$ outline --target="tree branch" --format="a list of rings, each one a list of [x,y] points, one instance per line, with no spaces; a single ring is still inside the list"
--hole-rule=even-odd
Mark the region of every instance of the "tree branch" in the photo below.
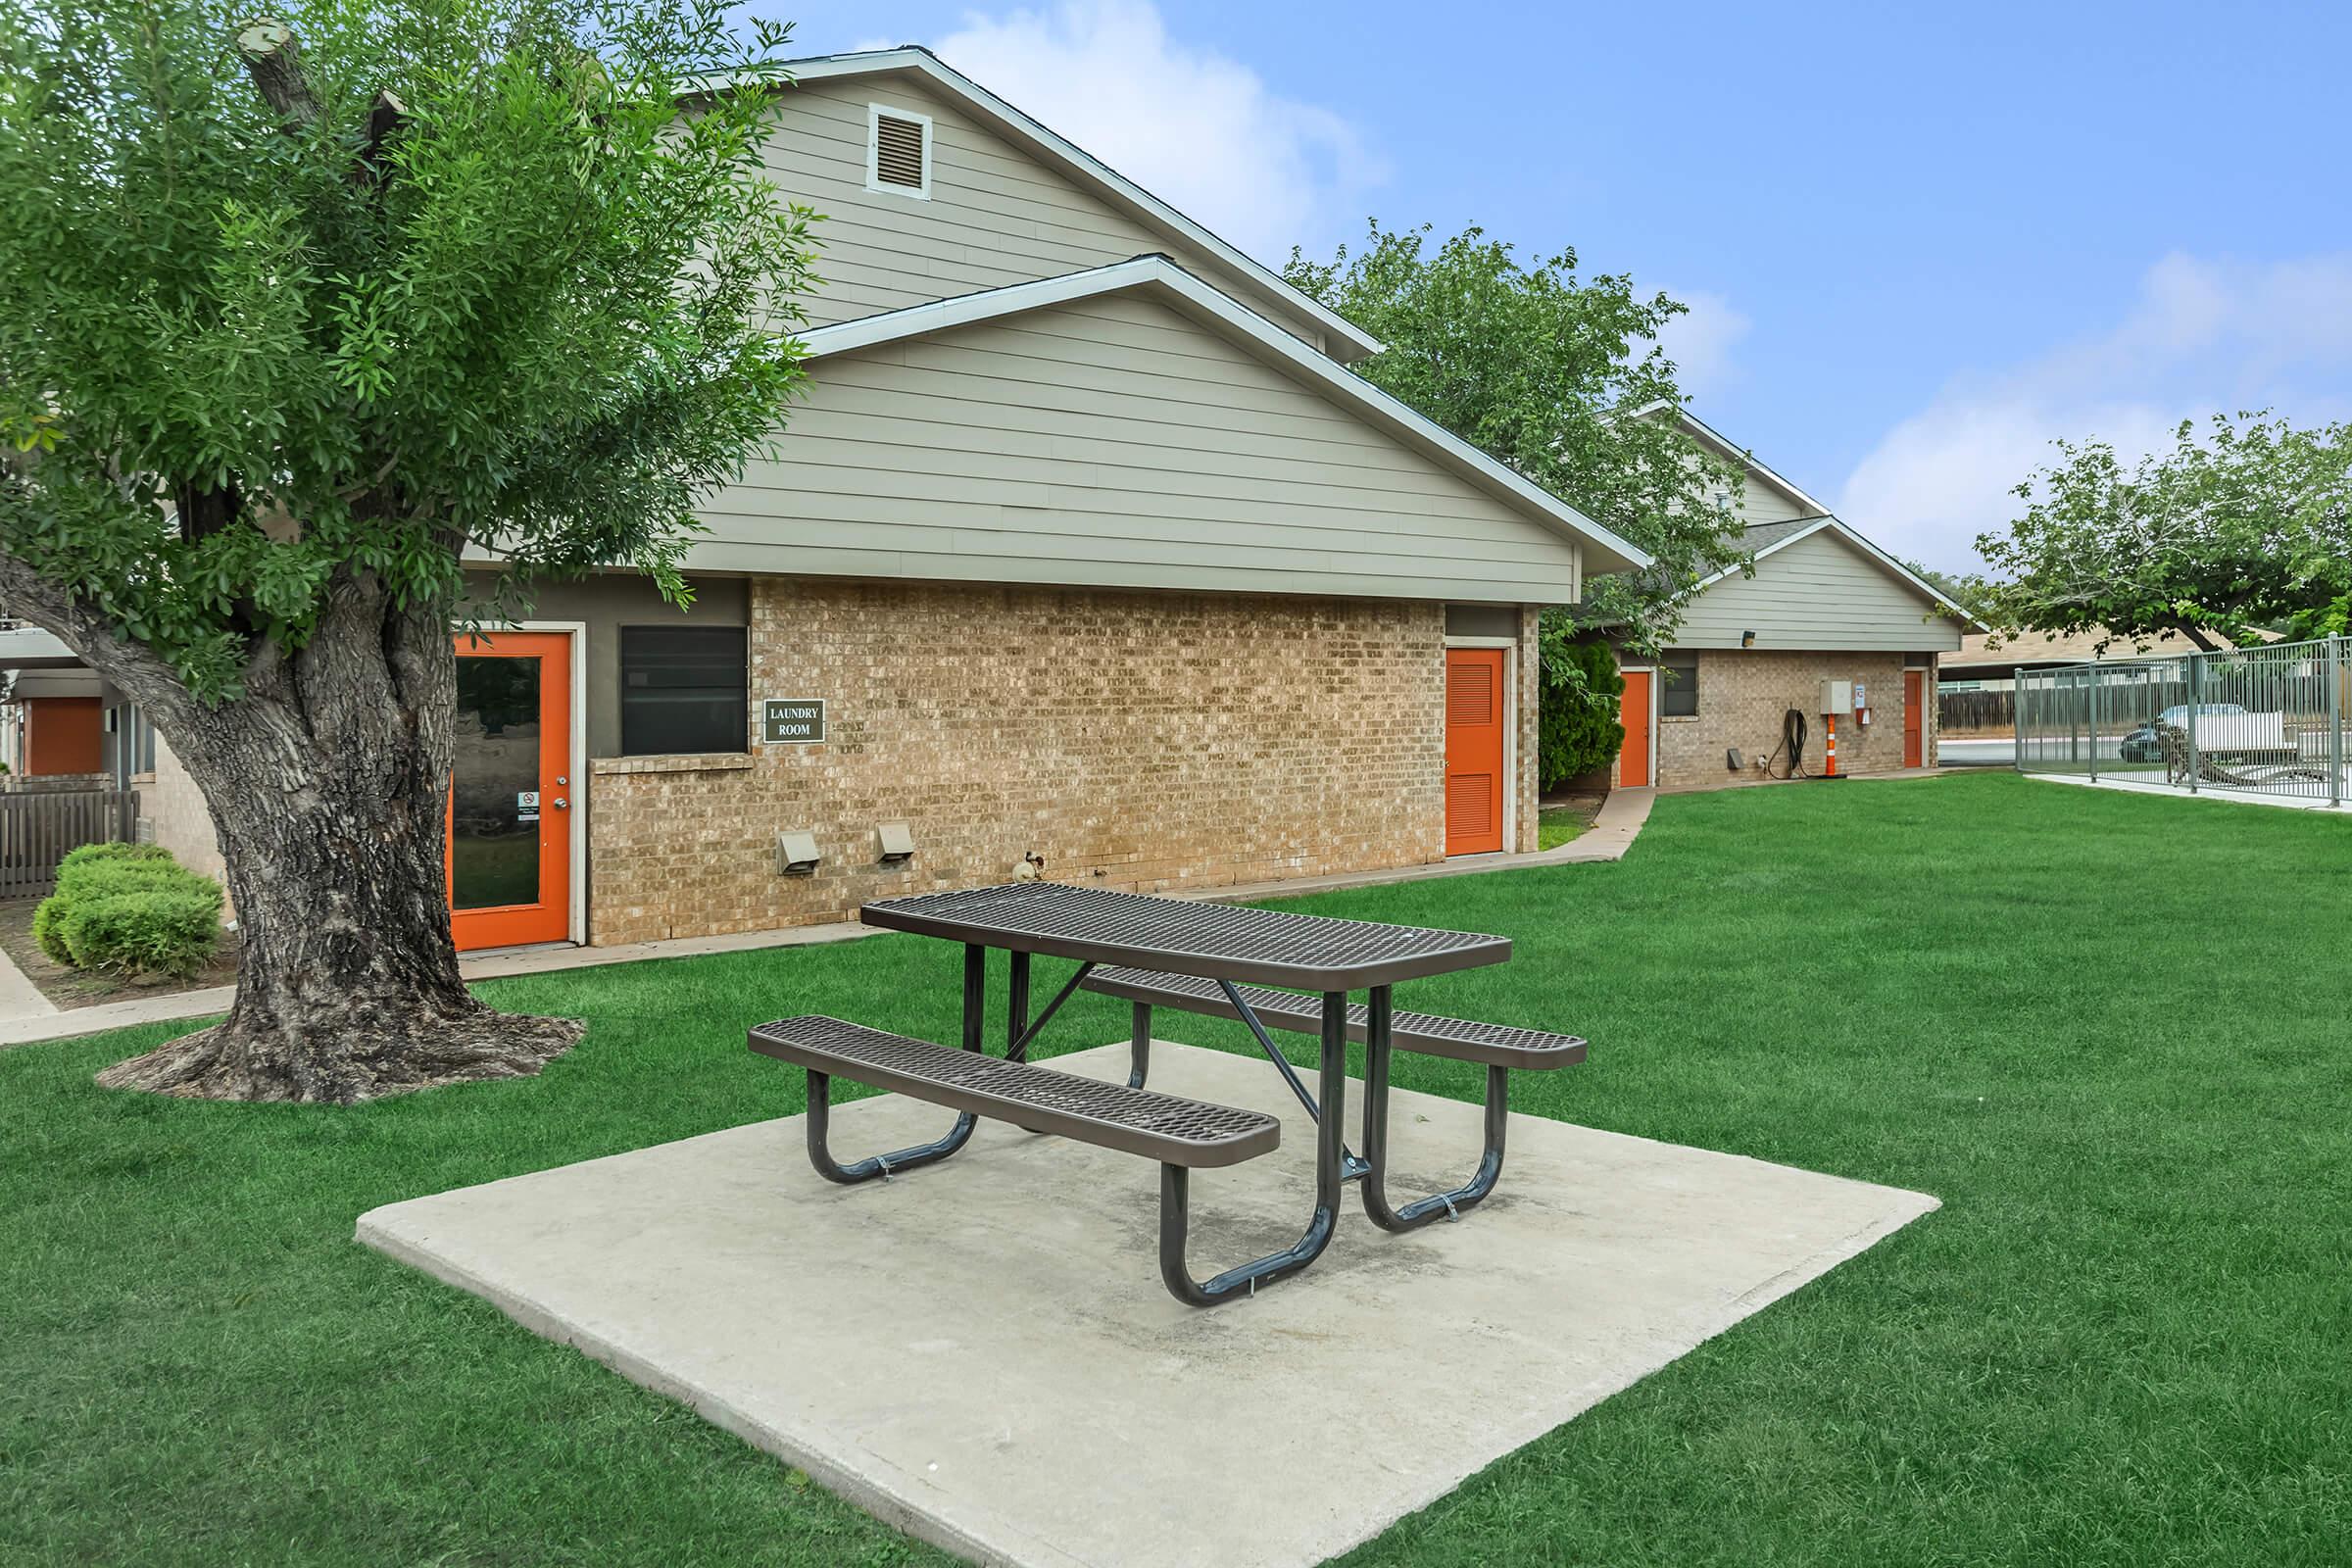
[[[182,678],[170,663],[143,644],[118,637],[103,616],[14,555],[0,549],[0,602],[5,602],[11,612],[53,633],[89,667],[130,695],[132,699],[168,725],[194,702]]]
[[[286,122],[288,132],[302,132],[318,120],[322,108],[305,78],[298,43],[290,26],[282,21],[265,18],[253,21],[238,32],[234,44],[260,95]]]
[[[382,156],[389,137],[405,122],[408,112],[400,97],[388,90],[379,90],[373,101],[366,123],[364,140],[360,153],[360,168],[353,175],[379,187],[383,184],[389,172]]]

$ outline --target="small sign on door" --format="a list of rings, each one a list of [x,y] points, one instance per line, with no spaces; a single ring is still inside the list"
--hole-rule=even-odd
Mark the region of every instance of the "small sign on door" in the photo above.
[[[819,699],[767,699],[761,705],[761,743],[766,744],[811,744],[824,742],[826,727],[826,703]]]
[[[535,791],[522,791],[517,793],[516,808],[518,811],[532,811],[537,809],[539,805],[539,793]]]

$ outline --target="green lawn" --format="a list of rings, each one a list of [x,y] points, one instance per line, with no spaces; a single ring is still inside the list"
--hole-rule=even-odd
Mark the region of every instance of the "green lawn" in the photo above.
[[[1539,811],[1539,851],[1549,850],[1571,842],[1587,830],[1590,824],[1586,813],[1572,808],[1544,808]]]
[[[1594,1042],[1589,1065],[1513,1087],[1518,1109],[1936,1193],[1945,1207],[1492,1470],[1348,1558],[1350,1565],[2325,1563],[2352,1555],[2352,822],[2293,811],[2115,795],[1985,775],[1664,797],[1628,859],[1326,895],[1300,907],[1510,933],[1514,963],[1406,988],[1409,1005],[1578,1030]],[[798,1077],[743,1051],[746,1022],[811,1009],[952,1039],[956,956],[941,944],[896,938],[519,979],[484,988],[501,1004],[586,1014],[587,1041],[538,1080],[458,1089],[349,1110],[188,1104],[96,1091],[89,1074],[168,1030],[0,1053],[0,1563],[858,1564],[940,1561],[672,1404],[350,1241],[353,1217],[370,1205],[795,1110]],[[1066,1046],[1123,1038],[1124,1004],[1086,998],[1055,1030]],[[1407,1086],[1473,1098],[1474,1068],[1402,1058]],[[1239,1048],[1232,1026],[1169,1015],[1167,1032]]]

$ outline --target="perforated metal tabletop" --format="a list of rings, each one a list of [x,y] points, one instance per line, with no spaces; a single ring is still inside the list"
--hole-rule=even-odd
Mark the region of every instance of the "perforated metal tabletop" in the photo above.
[[[863,906],[859,917],[866,924],[967,943],[1106,964],[1327,992],[1354,990],[1505,961],[1511,956],[1511,941],[1500,936],[1366,922],[1287,911],[1266,910],[1046,882],[1029,882],[882,901]]]

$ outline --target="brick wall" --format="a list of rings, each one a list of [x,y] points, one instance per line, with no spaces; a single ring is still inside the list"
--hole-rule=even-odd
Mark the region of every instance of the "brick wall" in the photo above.
[[[1857,774],[1899,770],[1903,765],[1903,655],[1894,653],[1793,652],[1740,650],[1699,652],[1698,713],[1693,717],[1661,717],[1658,722],[1658,783],[1665,789],[1708,788],[1736,781],[1724,763],[1726,748],[1739,747],[1745,765],[1741,777],[1754,778],[1756,765],[1780,745],[1786,710],[1794,707],[1807,714],[1806,770],[1824,772],[1824,722],[1817,710],[1819,682],[1826,678],[1860,680],[1868,686],[1874,721],[1866,732],[1849,718],[1838,721],[1838,771]],[[1926,760],[1933,764],[1935,753],[1935,674],[1929,669],[1924,680]]]
[[[1025,851],[1043,856],[1050,878],[1143,891],[1213,886],[1426,862],[1443,858],[1443,607],[1435,604],[760,578],[751,585],[752,698],[825,698],[829,732],[822,746],[756,746],[750,759],[615,758],[591,763],[590,940],[605,944],[844,919],[864,900],[1008,879]],[[1534,614],[1522,615],[1519,844],[1534,846]],[[784,829],[813,830],[824,858],[814,877],[776,876],[771,846]],[[876,865],[875,823],[910,821],[918,853],[905,868]]]
[[[139,837],[169,849],[181,863],[205,875],[220,879],[225,871],[214,824],[202,794],[160,731],[155,738],[155,771],[135,776],[132,784],[139,794]]]

